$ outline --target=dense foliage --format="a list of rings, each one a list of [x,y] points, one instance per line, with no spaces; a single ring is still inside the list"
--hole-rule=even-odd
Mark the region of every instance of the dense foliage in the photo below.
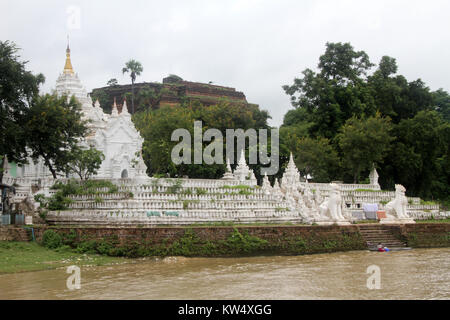
[[[84,149],[80,147],[75,147],[70,154],[68,163],[67,164],[68,171],[76,174],[81,180],[85,180],[96,174],[102,163],[105,158],[103,152],[99,151],[92,147],[88,149]]]
[[[172,132],[179,128],[187,129],[193,138],[194,132],[194,121],[198,120],[202,121],[202,129],[203,133],[210,128],[218,129],[223,135],[224,146],[226,141],[226,129],[241,129],[246,130],[250,128],[258,129],[263,128],[268,128],[267,121],[269,117],[267,111],[262,111],[255,105],[242,106],[223,101],[217,105],[205,106],[198,104],[186,105],[174,107],[164,107],[154,110],[148,110],[136,113],[133,117],[134,123],[144,138],[143,157],[150,175],[168,174],[172,177],[179,177],[188,176],[192,178],[221,178],[225,171],[225,164],[214,164],[210,165],[196,164],[185,164],[175,165],[171,160],[171,153],[174,146],[178,144],[178,141],[171,141]],[[205,147],[211,142],[204,142]],[[227,154],[224,148],[223,155]],[[255,175],[260,171],[256,170]]]
[[[4,158],[15,162],[20,165],[28,161],[28,157],[35,161],[42,158],[45,165],[56,179],[58,175],[64,175],[78,167],[76,174],[82,172],[83,178],[89,177],[99,166],[99,151],[92,149],[85,151],[78,148],[79,142],[88,134],[87,123],[82,120],[81,105],[74,97],[63,96],[59,97],[56,93],[52,94],[39,95],[39,85],[45,81],[42,74],[34,75],[25,69],[26,62],[22,62],[17,54],[18,49],[13,43],[0,41],[0,169],[0,183],[3,176]]]
[[[45,78],[42,74],[34,75],[25,69],[26,62],[20,61],[18,54],[18,49],[16,45],[8,41],[4,42],[0,41],[0,183],[3,173],[3,162],[6,157],[11,161],[15,161],[19,163],[24,162],[26,158],[26,144],[24,140],[26,136],[23,132],[24,115],[32,100],[38,93],[40,84],[44,82]]]
[[[406,186],[408,194],[427,198],[436,197],[441,199],[450,198],[450,95],[442,89],[432,92],[421,79],[409,82],[403,75],[397,75],[397,64],[394,58],[386,56],[382,58],[375,70],[371,73],[373,65],[364,51],[355,51],[349,43],[327,43],[325,52],[319,59],[318,70],[307,69],[303,71],[301,77],[294,79],[293,84],[282,87],[290,97],[294,108],[285,115],[283,124],[280,129],[282,160],[286,159],[289,151],[293,151],[297,165],[303,175],[310,174],[315,181],[343,180],[347,182],[364,182],[373,164],[379,169],[380,181],[383,188],[393,188],[395,182]]]
[[[82,156],[82,154],[73,152],[80,140],[86,135],[87,131],[86,123],[82,121],[81,106],[79,102],[74,97],[60,96],[47,94],[42,96],[37,96],[33,101],[31,106],[27,111],[25,117],[24,125],[26,136],[25,140],[30,151],[30,156],[35,160],[42,157],[46,166],[51,172],[54,178],[57,178],[57,172],[67,172],[67,166],[68,162],[73,161],[75,157]]]
[[[35,201],[39,202],[42,209],[55,210],[66,210],[72,202],[69,196],[74,195],[92,195],[118,192],[118,187],[109,181],[103,180],[83,180],[79,181],[75,180],[70,180],[65,183],[61,182],[56,182],[52,187],[52,189],[57,191],[52,196],[46,197],[42,194],[35,195]]]

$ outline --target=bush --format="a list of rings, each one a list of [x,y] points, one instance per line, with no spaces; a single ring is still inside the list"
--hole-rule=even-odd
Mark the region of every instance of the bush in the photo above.
[[[97,242],[94,240],[90,240],[88,241],[81,242],[77,245],[76,250],[76,252],[81,253],[88,253],[93,254],[97,253]]]
[[[42,243],[44,247],[51,249],[55,249],[61,247],[63,244],[62,237],[56,232],[52,230],[46,230],[43,235]]]
[[[268,243],[268,241],[263,239],[257,238],[259,237],[249,235],[248,232],[241,233],[234,227],[233,231],[225,242],[223,243],[227,249],[228,252],[241,254],[244,253],[248,254],[251,253],[255,253],[263,249]]]
[[[73,201],[68,197],[72,195],[96,195],[100,193],[105,193],[105,191],[99,191],[98,189],[108,188],[107,189],[106,193],[113,193],[118,192],[118,187],[111,182],[106,180],[86,180],[84,181],[70,180],[65,183],[61,182],[57,182],[50,188],[58,191],[51,197],[46,197],[39,195],[35,197],[35,200],[39,202],[41,207],[52,211],[67,210],[69,206]],[[102,202],[102,198],[96,197],[95,200],[96,203]]]

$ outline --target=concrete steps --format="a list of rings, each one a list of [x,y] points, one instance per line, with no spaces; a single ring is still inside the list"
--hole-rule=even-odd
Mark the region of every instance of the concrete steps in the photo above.
[[[375,249],[379,242],[384,246],[391,248],[402,248],[406,247],[406,243],[398,239],[387,229],[386,229],[381,225],[360,225],[359,229],[362,236],[366,242],[369,249]]]
[[[31,231],[30,229],[26,229],[19,227],[7,226],[3,226],[1,227],[0,228],[0,241],[22,241],[26,242],[31,241]]]

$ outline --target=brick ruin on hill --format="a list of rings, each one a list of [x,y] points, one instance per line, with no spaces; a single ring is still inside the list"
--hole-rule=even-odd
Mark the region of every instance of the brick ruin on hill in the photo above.
[[[193,103],[195,101],[207,106],[216,104],[222,101],[226,101],[237,104],[249,105],[243,92],[238,91],[234,88],[210,84],[196,82],[186,81],[176,76],[169,76],[164,78],[162,83],[152,82],[135,83],[134,87],[135,93],[135,107],[137,111],[149,108],[155,109],[167,106],[176,106]],[[128,106],[129,112],[131,112],[131,84],[125,85],[116,85],[93,89],[90,95],[94,101],[98,99],[105,112],[110,112],[115,97],[118,104],[118,108],[120,113],[122,106],[118,103],[125,98],[129,101]]]

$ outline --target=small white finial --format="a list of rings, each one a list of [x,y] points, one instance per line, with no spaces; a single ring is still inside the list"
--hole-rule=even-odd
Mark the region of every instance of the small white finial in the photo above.
[[[111,116],[118,116],[117,104],[116,103],[116,99],[114,96],[114,103],[113,103]]]
[[[121,115],[127,115],[129,114],[127,105],[126,100],[127,99],[124,99],[122,108]]]

